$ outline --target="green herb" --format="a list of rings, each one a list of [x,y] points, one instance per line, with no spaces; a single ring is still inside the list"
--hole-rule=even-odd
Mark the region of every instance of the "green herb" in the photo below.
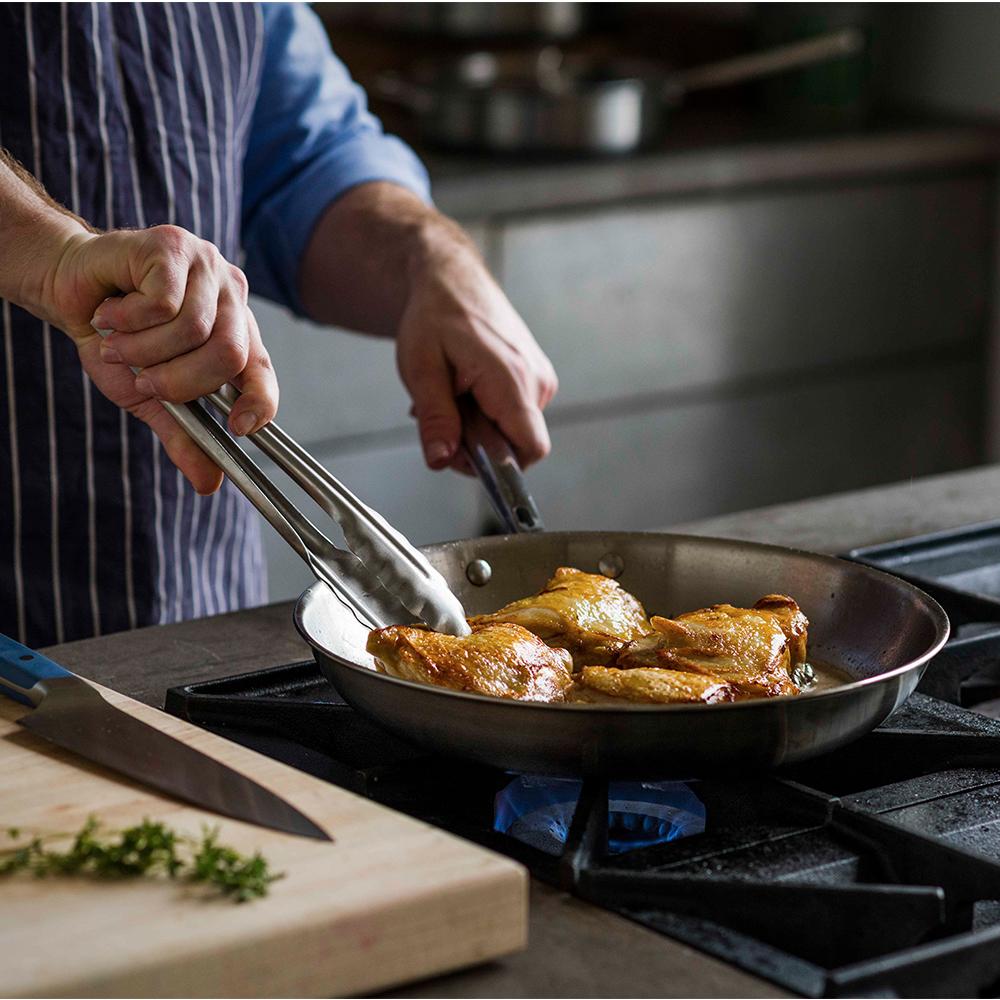
[[[259,852],[248,856],[218,842],[218,829],[205,827],[199,839],[178,835],[163,824],[145,820],[140,824],[115,833],[101,834],[96,818],[90,817],[65,851],[48,847],[46,842],[66,836],[35,837],[26,843],[0,850],[0,876],[26,872],[40,878],[56,875],[86,875],[99,878],[133,878],[143,876],[158,876],[203,885],[236,902],[244,902],[267,895],[269,884],[284,876],[270,871],[268,863]],[[21,831],[12,827],[6,832],[11,840],[20,839]]]

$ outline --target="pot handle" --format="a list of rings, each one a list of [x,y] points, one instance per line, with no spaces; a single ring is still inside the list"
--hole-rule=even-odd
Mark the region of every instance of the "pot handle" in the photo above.
[[[431,91],[408,80],[400,72],[386,71],[377,75],[373,80],[372,91],[378,98],[402,107],[414,113],[425,113],[431,111],[435,102],[434,96]]]
[[[665,83],[664,94],[667,100],[676,99],[686,92],[730,85],[858,53],[864,48],[864,33],[858,28],[846,28],[841,30],[734,58],[719,61],[672,74]]]
[[[463,446],[470,462],[485,489],[491,505],[507,533],[542,532],[544,527],[540,512],[529,490],[519,463],[510,444],[500,430],[480,409],[471,395],[465,394],[457,400],[463,423]]]

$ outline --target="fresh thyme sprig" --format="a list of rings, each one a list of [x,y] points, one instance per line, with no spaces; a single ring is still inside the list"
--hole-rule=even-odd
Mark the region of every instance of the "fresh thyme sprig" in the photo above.
[[[258,852],[249,857],[218,841],[218,828],[205,828],[198,839],[177,834],[164,824],[148,820],[115,833],[102,834],[97,820],[91,816],[66,850],[52,849],[47,843],[62,836],[34,837],[26,842],[0,851],[0,877],[24,871],[40,878],[58,875],[86,875],[99,878],[133,878],[143,876],[158,876],[203,885],[236,902],[245,902],[266,895],[271,883],[283,877],[283,873],[272,873],[265,858]],[[11,828],[6,832],[11,840],[21,840],[20,829]]]

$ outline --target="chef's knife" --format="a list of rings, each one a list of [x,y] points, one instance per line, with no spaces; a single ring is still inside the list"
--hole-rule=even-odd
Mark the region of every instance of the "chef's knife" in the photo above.
[[[302,836],[326,840],[332,839],[319,827],[284,800],[242,774],[174,738],[112,706],[87,682],[40,654],[0,634],[0,692],[35,709],[18,720],[21,725],[53,743],[189,803],[246,822]]]

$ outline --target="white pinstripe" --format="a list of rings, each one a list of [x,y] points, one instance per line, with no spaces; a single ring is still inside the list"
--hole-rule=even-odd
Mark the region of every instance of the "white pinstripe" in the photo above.
[[[163,165],[168,207],[168,221],[175,222],[176,216],[175,194],[163,105],[157,78],[153,68],[145,15],[139,3],[133,3],[139,32],[145,68],[153,100],[157,131],[160,139],[161,160]],[[159,563],[158,567],[157,590],[159,609],[158,620],[161,624],[167,621],[167,607],[164,508],[162,492],[162,445],[158,437],[154,436],[153,461],[153,474],[155,525]]]
[[[243,606],[252,606],[255,602],[255,562],[259,546],[251,543],[254,539],[253,524],[251,520],[256,515],[245,510],[244,522],[246,526],[246,535],[242,550],[242,566],[244,586],[244,597]]]
[[[263,547],[258,533],[258,543],[255,547],[254,562],[254,578],[256,585],[255,593],[253,603],[259,605],[266,604],[268,599],[266,569],[264,558]]]
[[[233,553],[230,562],[231,579],[230,584],[230,598],[234,607],[239,605],[239,590],[237,584],[240,574],[241,564],[243,577],[246,582],[243,596],[248,597],[251,566],[248,560],[249,511],[245,508],[239,512],[241,525],[238,545],[234,545]],[[258,77],[260,60],[263,49],[263,17],[260,5],[254,4],[255,30],[254,42],[246,84],[248,88],[254,86]],[[244,148],[246,138],[252,119],[252,113],[247,113],[241,125],[239,140],[240,148]]]
[[[193,230],[200,234],[202,229],[201,210],[199,195],[200,177],[192,137],[186,90],[183,82],[179,75],[175,79],[181,118],[182,133],[184,137],[191,180],[191,205]],[[183,579],[180,540],[184,502],[185,482],[178,472],[177,489],[177,506],[175,514],[175,579],[177,590],[175,597],[176,618],[181,618]],[[174,67],[180,67],[181,61],[177,29],[171,4],[167,3],[163,5],[168,28]],[[189,537],[189,561],[194,574],[193,550],[198,524],[198,505],[194,500]],[[194,600],[197,601],[198,594],[192,576],[191,585]]]
[[[181,123],[191,177],[191,200],[193,229],[196,233],[201,233],[202,223],[199,197],[200,179],[197,160],[194,149],[187,100],[186,89],[180,76],[175,76],[176,86],[181,116]],[[166,2],[163,6],[169,32],[174,66],[180,68],[181,62],[177,31],[171,4]]]
[[[157,78],[153,68],[145,16],[140,3],[136,2],[134,6],[138,26],[145,67],[153,99],[157,130],[160,141],[161,158],[165,171],[164,175],[168,204],[168,219],[172,224],[175,220],[176,202],[172,171],[170,167],[169,142],[166,127],[162,99]]]
[[[120,414],[120,443],[122,454],[122,476],[124,509],[125,573],[126,600],[130,629],[137,626],[137,613],[135,599],[133,553],[133,510],[131,486],[129,450],[130,429],[126,411],[122,410]],[[145,211],[138,171],[134,131],[128,102],[123,98],[120,104],[120,110],[126,133],[130,174],[137,226],[146,228]],[[124,92],[120,63],[118,40],[112,17],[110,24],[116,72],[118,76],[120,92]],[[158,579],[162,562],[162,552],[157,549],[156,554]],[[151,429],[145,427],[145,433],[154,438]],[[154,448],[154,455],[158,458],[158,453]]]
[[[48,428],[50,489],[50,558],[52,575],[54,620],[56,643],[62,643],[65,636],[60,581],[58,458],[56,447],[56,430],[51,326],[44,322],[42,326],[44,367],[46,383],[46,407]],[[42,183],[40,136],[38,124],[36,61],[31,3],[25,3],[26,44],[28,61],[29,105],[34,161],[34,176]]]
[[[206,615],[215,615],[217,611],[209,575],[209,556],[216,546],[215,535],[219,503],[219,498],[222,491],[221,488],[214,493],[210,499],[209,519],[206,529],[205,556],[201,562],[201,574],[202,590],[204,597]]]
[[[239,554],[246,545],[247,512],[243,508],[240,496],[231,493],[225,534],[219,548],[216,572],[216,588],[221,601],[228,599],[228,607],[235,608],[239,606],[238,581]],[[250,92],[259,39],[255,39],[253,55],[249,54],[246,27],[241,4],[234,4],[232,8],[235,23],[240,57],[239,78],[242,118],[235,126],[233,157],[235,164],[245,146],[246,137],[252,117],[252,96]],[[234,214],[234,233],[233,252],[239,256],[239,205]],[[229,565],[229,579],[228,594],[222,595],[222,569],[227,558]]]
[[[215,110],[201,36],[194,4],[188,4],[185,8],[188,14],[194,49],[202,83],[209,148],[210,169],[212,179],[213,201],[213,242],[219,247],[221,240],[221,190],[218,159],[218,153],[215,130]],[[214,4],[209,4],[210,9],[214,8]]]
[[[260,3],[254,5],[256,34],[254,42],[254,49],[252,61],[252,68],[250,82],[256,81],[258,74],[260,57],[263,50],[263,39],[264,35],[263,24],[263,13]]]
[[[183,619],[183,579],[181,551],[181,535],[183,520],[185,479],[178,468],[175,475],[176,481],[175,486],[176,496],[173,546],[174,550],[175,568],[174,621],[178,621]]]
[[[230,66],[218,5],[214,3],[209,6],[212,19],[220,66],[222,70],[225,126],[225,139],[223,161],[228,178],[235,177],[238,169],[234,137],[233,119],[235,114]],[[218,521],[221,489],[212,498],[206,537],[205,553],[210,555],[214,551],[216,581],[221,570],[221,542],[215,538]],[[235,184],[231,182],[227,188],[227,215],[225,227],[225,241],[227,250],[237,247],[240,217]],[[214,587],[209,579],[208,566],[209,558],[202,561],[202,579],[207,614],[213,614],[224,607],[224,599],[218,587]],[[234,19],[241,22],[241,15],[234,10]],[[208,98],[208,89],[206,84],[206,101]],[[202,77],[205,82],[205,74],[202,68]]]
[[[256,32],[247,74],[244,83],[244,90],[249,106],[238,127],[237,141],[239,149],[245,149],[248,134],[252,121],[256,91],[254,89],[259,73],[259,61],[261,56],[263,44],[263,24],[261,8],[259,4],[255,4],[254,8]],[[238,24],[242,24],[242,17],[237,17]]]
[[[236,27],[238,48],[240,56],[239,81],[240,91],[245,95],[248,82],[248,70],[246,30],[240,3],[233,3],[231,7]]]
[[[223,570],[226,551],[233,533],[233,526],[236,515],[234,490],[227,490],[226,510],[224,515],[225,525],[222,538],[218,546],[215,571],[215,590],[220,611],[233,605],[227,603],[227,596],[223,588]]]
[[[238,170],[234,139],[233,120],[235,113],[229,60],[226,53],[224,34],[217,4],[211,3],[210,8],[220,63],[222,70],[225,117],[225,149],[224,160],[227,176],[232,179],[237,175]],[[231,182],[227,189],[226,251],[233,253],[238,252],[240,211],[236,195],[236,184]]]
[[[255,31],[254,44],[247,83],[248,88],[257,88],[260,69],[260,62],[263,51],[263,17],[261,5],[258,3],[254,5]],[[244,127],[241,141],[245,141],[252,122],[252,113],[248,113],[244,118]],[[252,107],[255,102],[257,90],[253,89],[251,93],[250,103]]]
[[[246,543],[247,520],[246,511],[242,509],[241,496],[234,496],[233,524],[238,524],[238,531],[234,530],[232,550],[229,559],[229,585],[228,591],[229,608],[234,609],[239,607],[239,588],[241,555]]]
[[[87,497],[88,563],[88,586],[91,608],[93,636],[101,635],[99,599],[97,581],[96,496],[94,477],[94,452],[92,384],[85,372],[81,371],[84,414],[85,450],[84,456]],[[113,179],[108,151],[109,143],[106,120],[106,102],[103,84],[103,54],[100,42],[98,8],[94,2],[91,6],[92,41],[94,49],[98,94],[98,123],[104,154],[104,172],[107,224],[110,229],[112,216]],[[66,106],[70,169],[74,189],[78,170],[73,103],[69,85],[68,30],[65,3],[61,7],[63,89]],[[79,214],[78,192],[74,190],[72,210]]]
[[[133,192],[136,217],[136,221],[139,228],[146,228],[147,224],[146,219],[144,201],[138,170],[138,163],[136,152],[135,135],[129,106],[123,95],[120,104],[120,109],[126,133],[131,184]],[[112,41],[115,57],[115,67],[119,82],[119,90],[124,96],[124,83],[121,72],[118,38],[112,20]]]
[[[158,559],[157,590],[158,604],[156,617],[159,624],[166,623],[166,564],[163,531],[163,507],[161,457],[162,447],[158,438],[153,434],[153,492],[155,525],[157,540]]]
[[[191,526],[188,543],[188,557],[190,572],[190,582],[192,598],[192,617],[197,618],[202,616],[202,591],[196,582],[204,575],[198,565],[197,554],[197,533],[200,525],[201,511],[204,501],[202,497],[193,493],[191,497],[192,513]]]
[[[222,203],[218,153],[215,129],[215,111],[211,85],[199,26],[194,5],[187,5],[191,34],[203,90],[212,180],[213,220],[212,240],[219,248],[223,242],[222,223]],[[189,551],[193,581],[196,573],[200,576],[203,586],[202,592],[195,588],[195,617],[200,616],[203,595],[207,607],[209,600],[207,557],[211,549],[216,507],[213,502],[210,511],[204,546],[200,550],[200,566],[196,567],[195,528],[192,529],[192,543]],[[218,25],[217,11],[214,4],[208,4],[213,20]],[[207,501],[199,497],[196,502],[199,512]],[[220,50],[220,61],[225,69],[226,61]],[[227,123],[230,116],[227,103],[226,112]]]
[[[68,28],[67,8],[65,3],[61,3],[61,49],[62,85],[67,117],[67,136],[71,169],[70,177],[71,195],[71,207],[74,212],[79,213],[79,185],[77,165],[76,135],[72,100],[69,85]]]

